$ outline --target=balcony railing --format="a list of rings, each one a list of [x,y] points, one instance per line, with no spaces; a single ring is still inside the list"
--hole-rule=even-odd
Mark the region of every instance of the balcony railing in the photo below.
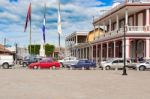
[[[128,0],[128,3],[150,3],[150,0]]]
[[[127,26],[126,29],[126,34],[134,34],[137,35],[135,34],[145,33],[149,33],[150,35],[150,26]],[[96,37],[96,40],[103,39],[107,39],[107,38],[120,36],[124,34],[124,28],[120,28],[119,30],[115,30],[108,32],[107,32],[103,34],[98,37]]]
[[[150,26],[128,26],[127,28],[127,32],[150,32]]]

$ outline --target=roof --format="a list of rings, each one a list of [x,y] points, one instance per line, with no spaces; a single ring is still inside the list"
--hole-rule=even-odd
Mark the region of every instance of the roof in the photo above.
[[[98,22],[106,18],[107,17],[111,16],[110,15],[115,13],[119,11],[124,8],[128,7],[129,6],[134,6],[132,7],[139,6],[137,7],[142,6],[147,6],[149,9],[150,5],[150,2],[149,1],[144,3],[145,2],[141,2],[140,1],[142,1],[144,0],[139,0],[139,1],[139,2],[129,2],[124,2],[112,8],[108,11],[106,12],[102,15],[94,20],[93,24],[97,24]],[[136,10],[134,9],[129,9],[132,10]]]
[[[13,53],[11,51],[7,50],[4,46],[0,44],[0,52],[2,52]]]

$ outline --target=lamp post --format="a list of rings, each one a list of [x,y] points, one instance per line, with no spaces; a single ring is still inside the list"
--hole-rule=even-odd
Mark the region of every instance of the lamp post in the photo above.
[[[121,75],[125,75],[123,76],[127,75],[126,66],[126,36],[125,38],[126,34],[126,28],[127,28],[124,24],[124,54],[123,52],[124,56],[124,61],[123,74]]]

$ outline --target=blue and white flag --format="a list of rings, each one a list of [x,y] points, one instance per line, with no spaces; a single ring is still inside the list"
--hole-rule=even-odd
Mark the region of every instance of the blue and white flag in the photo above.
[[[44,44],[46,42],[45,35],[46,23],[46,7],[45,5],[45,10],[44,14],[43,25],[42,29],[43,33],[43,38]]]

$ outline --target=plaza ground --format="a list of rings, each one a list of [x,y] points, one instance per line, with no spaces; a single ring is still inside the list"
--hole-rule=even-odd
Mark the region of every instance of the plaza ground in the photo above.
[[[150,71],[142,71],[128,70],[128,76],[121,76],[122,72],[121,70],[117,71],[111,70],[107,71],[97,70],[47,70],[31,70],[23,68],[16,68],[14,69],[10,69],[6,70],[0,69],[0,99],[149,99],[150,97]]]

